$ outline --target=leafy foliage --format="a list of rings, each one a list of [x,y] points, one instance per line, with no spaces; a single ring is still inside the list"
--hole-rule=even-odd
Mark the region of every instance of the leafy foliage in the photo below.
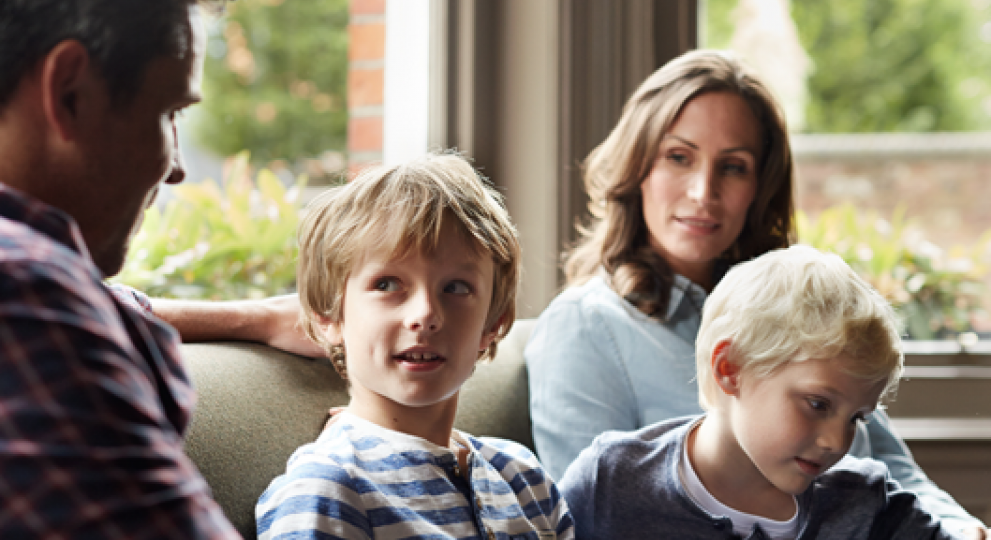
[[[195,118],[195,136],[198,143],[220,155],[231,155],[246,148],[258,163],[284,159],[293,165],[306,158],[319,158],[328,151],[341,151],[345,148],[347,115],[346,101],[348,0],[240,0],[228,4],[228,12],[211,31],[203,85],[205,98]]]
[[[850,204],[825,209],[814,221],[801,211],[797,213],[798,235],[801,241],[822,250],[837,253],[884,296],[888,299],[903,318],[909,336],[916,339],[936,339],[971,330],[971,318],[982,314],[981,296],[984,291],[982,277],[985,273],[978,250],[968,251],[959,250],[947,259],[939,249],[925,241],[905,219],[903,210],[896,210],[890,221],[882,219],[875,213],[860,213]]]
[[[210,179],[198,184],[184,184],[172,187],[176,198],[167,203],[163,212],[154,206],[146,212],[142,227],[131,243],[131,255],[116,280],[142,290],[153,296],[173,298],[237,299],[258,298],[290,292],[294,289],[296,252],[295,233],[299,220],[299,198],[307,179],[301,176],[288,191],[269,169],[258,171],[255,181],[251,179],[247,153],[243,152],[227,162],[222,187]]]
[[[814,70],[808,82],[810,99],[806,112],[806,129],[811,132],[965,131],[991,128],[991,118],[986,111],[985,104],[991,103],[991,45],[985,39],[991,40],[991,7],[988,2],[965,0],[791,0],[791,12],[805,50],[813,58]],[[727,47],[732,36],[736,0],[706,0],[706,46]]]

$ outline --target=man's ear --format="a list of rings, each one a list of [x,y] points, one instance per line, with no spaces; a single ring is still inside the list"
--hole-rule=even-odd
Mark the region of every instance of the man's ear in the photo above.
[[[741,367],[731,359],[731,343],[728,339],[717,343],[713,350],[711,361],[711,367],[712,375],[716,383],[725,394],[733,396],[738,396],[740,391]]]
[[[505,314],[500,317],[492,324],[490,328],[484,331],[480,341],[479,352],[485,352],[492,343],[498,334],[505,320]]]
[[[74,140],[81,136],[80,127],[82,108],[88,106],[98,90],[106,91],[105,87],[97,89],[102,82],[94,77],[92,61],[87,50],[79,41],[67,40],[56,45],[42,60],[41,71],[41,90],[42,104],[47,124],[64,140]]]

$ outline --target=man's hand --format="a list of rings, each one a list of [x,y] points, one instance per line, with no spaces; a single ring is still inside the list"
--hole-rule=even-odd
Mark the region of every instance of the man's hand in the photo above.
[[[301,309],[297,295],[292,294],[256,300],[218,302],[152,299],[153,312],[178,330],[183,341],[190,342],[235,340],[260,342],[294,354],[311,357],[325,357],[324,350],[308,338],[299,325]]]

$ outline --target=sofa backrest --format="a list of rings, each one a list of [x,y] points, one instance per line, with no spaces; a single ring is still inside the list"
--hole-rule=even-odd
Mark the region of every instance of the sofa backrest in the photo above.
[[[249,540],[255,539],[254,503],[273,478],[284,472],[287,459],[296,448],[315,439],[326,420],[328,407],[346,405],[348,401],[346,385],[327,361],[299,357],[256,344],[240,342],[184,344],[182,350],[185,364],[197,389],[199,400],[187,438],[186,450],[213,490],[213,495],[235,527]],[[509,438],[532,448],[526,368],[522,352],[533,326],[534,320],[519,320],[499,347],[496,359],[490,363],[481,364],[461,392],[456,427],[473,435]]]

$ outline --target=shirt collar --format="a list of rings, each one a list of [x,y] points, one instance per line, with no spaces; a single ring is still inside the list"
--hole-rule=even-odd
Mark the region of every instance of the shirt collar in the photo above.
[[[21,223],[63,245],[89,261],[90,255],[78,226],[70,216],[61,210],[45,203],[0,182],[0,218],[5,218],[12,221]]]
[[[681,304],[689,297],[695,306],[700,307],[704,304],[707,294],[703,288],[682,275],[674,274],[674,280],[671,289],[665,320],[672,320]]]

